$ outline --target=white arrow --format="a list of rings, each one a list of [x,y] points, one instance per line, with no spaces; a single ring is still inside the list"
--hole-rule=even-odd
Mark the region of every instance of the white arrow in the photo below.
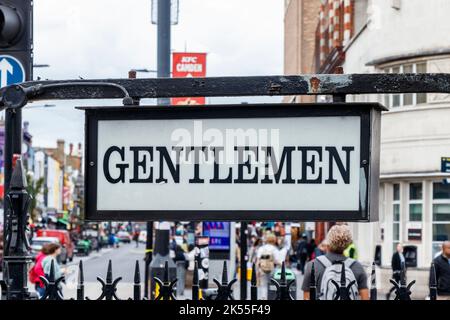
[[[8,85],[7,78],[8,80],[8,73],[12,74],[13,72],[13,66],[9,63],[7,59],[3,58],[0,62],[0,78],[1,80],[0,87],[4,87]]]

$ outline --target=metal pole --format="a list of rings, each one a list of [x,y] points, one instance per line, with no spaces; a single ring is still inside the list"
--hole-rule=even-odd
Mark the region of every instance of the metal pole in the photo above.
[[[247,253],[247,240],[248,226],[247,222],[241,222],[240,241],[240,296],[240,300],[247,300],[247,262],[248,258]]]
[[[171,0],[158,0],[157,3],[157,78],[170,78],[171,29],[171,23],[170,19],[171,11]],[[155,237],[155,255],[158,254],[164,257],[169,254],[169,231],[157,229]],[[157,101],[158,105],[170,105],[170,99],[166,98],[159,98]],[[147,230],[147,249],[151,250],[152,239],[149,239],[149,233]],[[150,260],[146,261],[147,262],[149,267],[152,259],[152,253],[150,250]],[[152,288],[151,297],[154,298],[154,291]],[[148,286],[148,281],[146,281],[146,285]],[[148,294],[148,290],[144,291]],[[151,228],[152,232],[153,234],[153,228]]]
[[[150,280],[151,282],[150,275],[150,270],[149,272],[151,261],[152,261],[153,251],[153,221],[148,221],[147,224],[146,246],[145,255],[145,270],[144,277],[145,281],[144,288],[144,297],[149,299],[150,295],[150,287],[151,289]]]
[[[26,232],[27,214],[31,198],[26,191],[27,186],[25,173],[23,169],[21,160],[18,159],[14,169],[14,172],[10,180],[10,187],[4,201],[8,203],[10,219],[9,223],[8,232],[5,236],[5,240],[4,258],[8,272],[3,283],[7,285],[7,289],[6,300],[24,300],[35,297],[29,292],[27,284],[28,265],[31,261],[31,257],[29,254],[29,246]]]
[[[150,296],[150,290],[151,286],[150,283],[151,279],[150,278],[150,274],[149,270],[152,259],[153,245],[153,221],[147,221],[146,227],[147,231],[146,240],[145,259],[144,280],[144,297],[148,299]],[[128,73],[128,78],[132,79],[136,79],[137,74],[137,70],[130,70]],[[139,99],[133,99],[134,105],[139,105]]]
[[[157,5],[157,78],[170,78],[170,65],[171,43],[171,23],[170,19],[171,13],[171,0],[158,0]],[[167,98],[158,98],[158,105],[169,105],[171,100]]]

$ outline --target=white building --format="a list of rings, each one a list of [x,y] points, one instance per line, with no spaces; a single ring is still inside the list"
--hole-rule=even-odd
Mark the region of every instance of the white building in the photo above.
[[[398,95],[348,97],[346,101],[379,101],[391,109],[382,115],[381,144],[380,211],[380,221],[368,224],[352,224],[361,261],[373,262],[376,245],[381,251],[381,265],[389,266],[394,247],[399,243],[417,248],[417,267],[422,268],[429,267],[433,257],[439,250],[442,241],[450,239],[450,185],[443,184],[443,179],[450,176],[441,173],[441,157],[450,157],[450,96],[439,94],[404,94]],[[450,0],[435,0],[431,1],[415,0],[402,1],[396,0],[356,0],[360,9],[354,13],[360,15],[354,19],[363,22],[343,48],[345,54],[344,73],[372,73],[377,72],[400,73],[450,73],[450,38],[448,34],[450,27]]]
[[[44,186],[46,190],[38,196],[38,203],[45,208],[52,208],[58,210],[63,210],[63,199],[62,195],[63,185],[63,172],[59,163],[45,152],[44,150],[40,150],[35,153],[34,177],[36,180],[42,177],[44,178]]]

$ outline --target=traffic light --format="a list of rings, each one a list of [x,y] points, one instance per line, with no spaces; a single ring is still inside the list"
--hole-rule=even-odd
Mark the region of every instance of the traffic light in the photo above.
[[[0,0],[0,73],[1,87],[15,83],[30,80],[32,79],[33,41],[32,42],[33,26],[33,5],[32,0]]]

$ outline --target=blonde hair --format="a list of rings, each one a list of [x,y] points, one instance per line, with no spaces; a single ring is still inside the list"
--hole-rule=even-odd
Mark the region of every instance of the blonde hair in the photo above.
[[[277,244],[277,240],[275,235],[271,234],[268,234],[266,237],[266,243],[269,244],[275,245]]]
[[[346,225],[334,225],[329,231],[327,237],[328,247],[330,251],[337,253],[341,253],[353,242],[351,233],[350,228]]]

